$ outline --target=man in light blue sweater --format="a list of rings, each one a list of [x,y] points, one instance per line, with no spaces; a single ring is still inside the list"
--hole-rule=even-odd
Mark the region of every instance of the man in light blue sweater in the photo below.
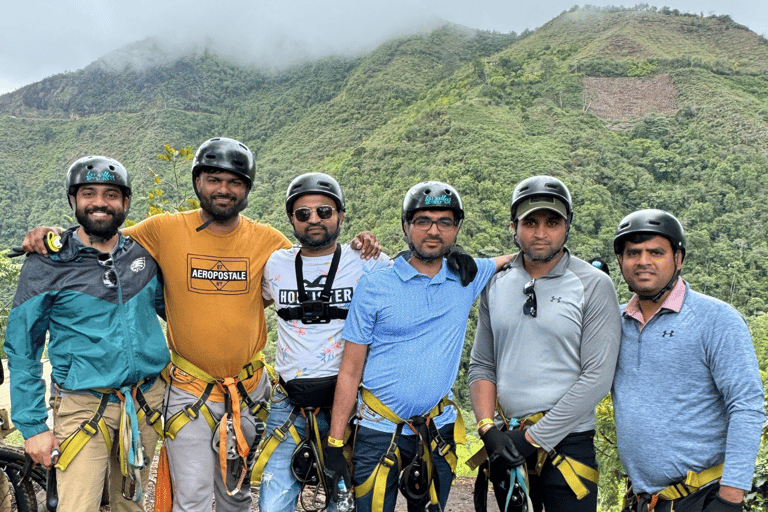
[[[613,387],[613,394],[619,455],[632,483],[625,510],[641,512],[692,511],[717,512],[741,511],[744,494],[750,487],[764,418],[763,389],[750,333],[742,315],[726,303],[692,290],[679,275],[685,255],[685,238],[682,226],[674,216],[661,210],[640,210],[629,215],[618,225],[614,245],[622,275],[634,295],[622,309],[622,341]]]

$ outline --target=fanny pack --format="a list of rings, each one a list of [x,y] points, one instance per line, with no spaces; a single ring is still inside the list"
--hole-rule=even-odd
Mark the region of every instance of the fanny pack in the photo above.
[[[337,380],[337,376],[319,378],[294,379],[286,383],[281,377],[280,383],[287,393],[289,401],[294,407],[307,408],[328,408],[332,407],[335,390]]]

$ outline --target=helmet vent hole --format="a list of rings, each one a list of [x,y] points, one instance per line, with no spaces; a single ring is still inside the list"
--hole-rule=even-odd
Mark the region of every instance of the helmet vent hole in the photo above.
[[[206,158],[210,160],[214,160],[216,159],[216,155],[212,154],[206,154],[205,157]]]
[[[113,171],[115,170],[115,167],[112,165],[111,166],[110,164],[109,169]]]
[[[648,224],[656,226],[660,226],[662,224],[658,221],[654,220],[650,220],[649,219]]]
[[[95,167],[93,165],[89,165],[85,167],[88,169],[91,170]]]

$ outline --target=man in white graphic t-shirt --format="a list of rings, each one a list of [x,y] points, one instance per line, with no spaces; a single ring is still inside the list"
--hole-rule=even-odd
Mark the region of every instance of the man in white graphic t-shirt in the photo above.
[[[274,252],[265,267],[261,290],[265,301],[273,301],[279,318],[275,363],[280,385],[275,386],[267,426],[267,435],[255,468],[256,475],[261,474],[259,509],[264,512],[294,511],[302,488],[306,485],[315,486],[323,483],[322,472],[318,471],[320,438],[327,433],[337,374],[343,350],[342,331],[348,307],[360,278],[364,273],[389,266],[391,259],[382,253],[377,259],[365,260],[347,244],[340,245],[337,241],[344,218],[345,204],[342,190],[335,179],[324,173],[306,173],[293,180],[286,193],[286,211],[300,245]],[[335,503],[330,502],[330,510],[335,510]]]

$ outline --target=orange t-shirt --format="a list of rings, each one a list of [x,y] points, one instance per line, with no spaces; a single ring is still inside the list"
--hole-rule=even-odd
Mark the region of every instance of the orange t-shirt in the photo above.
[[[238,226],[230,233],[220,234],[207,229],[197,232],[196,228],[203,223],[199,210],[175,214],[163,214],[147,218],[140,223],[124,230],[125,234],[138,241],[157,261],[163,273],[169,345],[171,350],[215,378],[233,377],[264,347],[267,339],[261,288],[261,282],[264,265],[275,250],[287,248],[292,245],[283,234],[271,227],[241,216]],[[206,383],[199,381],[186,384],[173,383],[198,395],[202,393]],[[245,383],[249,393],[256,386],[260,373]],[[210,398],[216,401],[223,401],[223,395],[216,387]]]

